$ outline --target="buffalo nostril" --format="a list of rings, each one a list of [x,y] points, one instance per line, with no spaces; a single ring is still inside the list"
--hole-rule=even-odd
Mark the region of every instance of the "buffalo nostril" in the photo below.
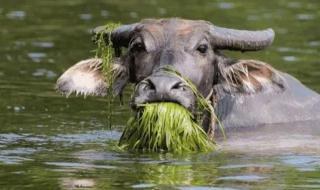
[[[180,81],[176,83],[171,87],[171,89],[176,90],[180,90],[185,91],[187,87],[186,86],[183,82]]]

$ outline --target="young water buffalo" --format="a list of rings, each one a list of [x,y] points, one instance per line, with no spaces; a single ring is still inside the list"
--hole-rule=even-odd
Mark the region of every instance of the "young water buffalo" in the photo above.
[[[162,71],[167,66],[171,66],[184,77],[190,79],[202,95],[211,99],[215,107],[215,111],[223,125],[228,137],[228,131],[251,131],[262,128],[268,124],[293,123],[304,121],[311,121],[320,119],[320,96],[315,92],[307,88],[290,75],[276,70],[266,63],[255,60],[236,60],[225,57],[221,54],[220,50],[249,51],[256,51],[264,49],[272,43],[275,32],[271,29],[256,31],[238,30],[219,27],[205,21],[194,20],[175,19],[148,19],[134,24],[121,26],[112,33],[111,38],[117,57],[114,61],[114,69],[117,74],[113,89],[116,94],[120,94],[127,83],[134,83],[136,87],[132,100],[132,107],[143,103],[165,101],[176,102],[190,110],[194,110],[196,98],[193,92],[178,78]],[[57,81],[57,89],[66,94],[76,93],[86,95],[106,95],[106,84],[101,71],[101,59],[91,58],[80,62],[66,71]],[[208,121],[204,122],[203,127],[208,133],[212,125]],[[129,48],[125,54],[121,55],[121,47]],[[276,129],[280,131],[279,125]]]

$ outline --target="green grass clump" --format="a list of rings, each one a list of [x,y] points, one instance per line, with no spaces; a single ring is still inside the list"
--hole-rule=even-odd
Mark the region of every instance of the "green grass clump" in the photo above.
[[[203,97],[201,93],[197,90],[196,86],[187,78],[184,77],[177,71],[172,67],[168,66],[163,68],[165,72],[178,78],[188,87],[190,88],[196,97],[197,108],[200,113],[201,114],[198,114],[196,118],[199,124],[201,121],[203,112],[206,111],[210,113],[211,119],[211,127],[208,132],[209,138],[214,141],[214,135],[215,129],[217,124],[224,137],[225,137],[225,134],[223,126],[219,119],[215,113],[214,106],[213,107],[214,102],[211,101],[207,98]],[[213,94],[209,95],[212,96],[212,95]]]
[[[165,102],[163,103],[152,103],[143,105],[137,115],[129,120],[128,125],[125,129],[120,139],[120,146],[124,146],[130,150],[156,151],[182,152],[207,151],[213,150],[214,145],[208,138],[206,134],[203,130],[194,120],[191,113],[183,107],[175,103]]]

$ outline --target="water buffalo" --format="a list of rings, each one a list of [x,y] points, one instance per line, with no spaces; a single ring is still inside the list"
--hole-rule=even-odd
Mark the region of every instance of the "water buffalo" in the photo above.
[[[288,74],[278,71],[268,64],[257,60],[237,60],[225,57],[220,50],[247,51],[256,51],[264,49],[273,43],[274,31],[270,29],[254,31],[231,29],[216,26],[208,22],[200,20],[187,20],[174,18],[172,19],[147,19],[140,22],[119,27],[110,35],[117,56],[114,61],[114,69],[117,73],[115,82],[113,86],[114,93],[120,94],[128,82],[136,85],[131,104],[133,108],[138,104],[150,102],[168,101],[178,103],[190,110],[194,109],[196,99],[194,93],[178,78],[162,71],[165,67],[169,65],[179,72],[184,77],[190,79],[202,95],[211,99],[214,104],[215,110],[228,135],[228,131],[236,131],[258,129],[269,124],[294,123],[305,121],[320,120],[320,96],[315,92],[307,88],[296,79]],[[93,58],[82,61],[68,69],[57,81],[57,89],[66,94],[76,93],[86,95],[106,95],[106,84],[101,71],[101,59]],[[203,127],[208,132],[212,127],[209,121],[204,121]],[[121,48],[128,48],[125,54],[121,55]]]

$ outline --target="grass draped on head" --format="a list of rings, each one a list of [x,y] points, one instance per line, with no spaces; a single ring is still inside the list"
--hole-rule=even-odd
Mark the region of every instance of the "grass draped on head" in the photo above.
[[[113,100],[113,96],[112,87],[114,80],[113,66],[112,66],[114,58],[114,51],[111,36],[112,31],[119,27],[121,25],[119,24],[113,23],[109,23],[105,25],[100,27],[99,31],[96,33],[94,37],[93,37],[97,44],[96,55],[96,57],[101,59],[102,61],[102,72],[104,76],[106,85],[107,85],[107,107],[108,111],[107,118],[108,124],[110,128],[112,123],[111,120],[111,105]]]
[[[212,142],[208,138],[206,134],[200,126],[194,121],[191,113],[183,107],[175,103],[164,102],[162,103],[153,103],[142,105],[142,109],[137,113],[136,117],[130,119],[120,139],[120,145],[131,150],[159,151],[182,152],[206,151],[213,150],[214,146]]]

